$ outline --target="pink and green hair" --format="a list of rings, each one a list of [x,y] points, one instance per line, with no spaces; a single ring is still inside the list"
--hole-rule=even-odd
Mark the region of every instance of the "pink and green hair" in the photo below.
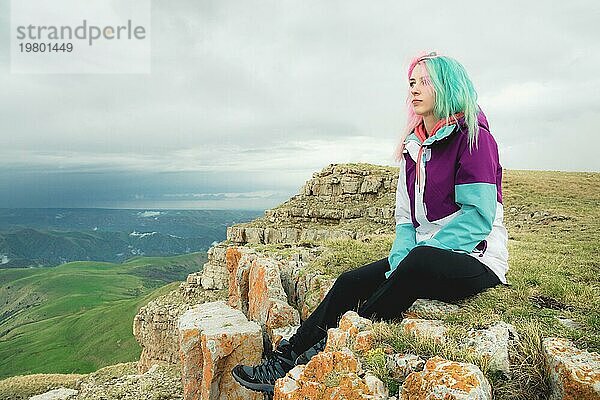
[[[408,77],[409,79],[414,68],[419,64],[424,65],[427,75],[425,81],[433,85],[435,96],[434,116],[439,119],[451,119],[454,114],[463,112],[468,131],[469,147],[477,146],[477,141],[479,130],[477,116],[480,109],[477,103],[477,93],[465,69],[459,62],[452,58],[434,53],[418,55],[411,62],[408,69]],[[404,138],[409,135],[424,119],[415,113],[410,101],[410,92],[407,99],[408,118],[405,131],[396,153],[397,159],[401,158]]]

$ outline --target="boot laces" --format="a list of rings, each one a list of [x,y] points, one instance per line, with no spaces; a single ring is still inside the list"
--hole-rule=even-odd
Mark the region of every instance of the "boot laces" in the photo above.
[[[286,372],[281,364],[288,362],[280,355],[275,351],[267,355],[266,359],[261,364],[254,367],[254,371],[255,378],[259,380],[262,383],[269,383],[273,384],[278,379],[285,376]]]

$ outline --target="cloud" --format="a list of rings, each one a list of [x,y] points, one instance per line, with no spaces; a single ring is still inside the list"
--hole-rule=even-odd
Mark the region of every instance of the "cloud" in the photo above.
[[[436,50],[462,61],[474,82],[507,168],[599,170],[590,151],[600,145],[592,127],[600,125],[599,35],[600,2],[590,1],[555,2],[546,7],[514,0],[483,5],[473,0],[413,4],[389,0],[368,6],[358,1],[304,2],[287,0],[245,3],[229,1],[181,1],[176,4],[152,2],[152,73],[148,75],[111,74],[10,75],[9,57],[0,53],[0,170],[5,171],[0,185],[14,186],[8,177],[62,175],[65,182],[96,182],[90,176],[140,175],[153,174],[155,182],[170,174],[191,190],[162,192],[167,193],[240,193],[253,190],[233,186],[248,181],[262,185],[261,190],[298,189],[311,174],[332,162],[369,162],[392,165],[391,151],[404,122],[405,68],[411,56],[421,50]],[[9,29],[7,2],[0,4],[0,28],[6,45]],[[117,199],[125,189],[107,182]],[[232,184],[222,179],[205,179],[220,175],[237,177]],[[85,199],[85,195],[65,188],[74,197]],[[582,154],[574,142],[587,144]],[[577,153],[586,155],[570,163]]]

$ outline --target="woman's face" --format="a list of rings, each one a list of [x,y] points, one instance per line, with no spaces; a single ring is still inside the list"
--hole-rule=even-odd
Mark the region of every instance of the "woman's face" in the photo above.
[[[419,62],[414,68],[409,79],[410,95],[411,102],[414,110],[417,115],[425,116],[433,114],[435,103],[435,93],[426,72],[424,65]]]

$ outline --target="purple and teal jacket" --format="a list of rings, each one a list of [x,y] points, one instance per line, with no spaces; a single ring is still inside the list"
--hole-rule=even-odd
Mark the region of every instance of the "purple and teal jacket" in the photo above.
[[[508,269],[507,232],[503,224],[502,181],[502,168],[499,162],[497,143],[490,133],[486,117],[481,111],[478,115],[479,132],[477,146],[469,149],[467,128],[463,117],[458,118],[458,123],[446,125],[436,131],[434,135],[421,141],[414,131],[405,139],[397,186],[395,215],[396,225],[396,236],[388,258],[391,270],[386,273],[387,278],[413,247],[425,245],[468,254],[488,266],[498,277],[502,283],[507,283],[505,275]]]

